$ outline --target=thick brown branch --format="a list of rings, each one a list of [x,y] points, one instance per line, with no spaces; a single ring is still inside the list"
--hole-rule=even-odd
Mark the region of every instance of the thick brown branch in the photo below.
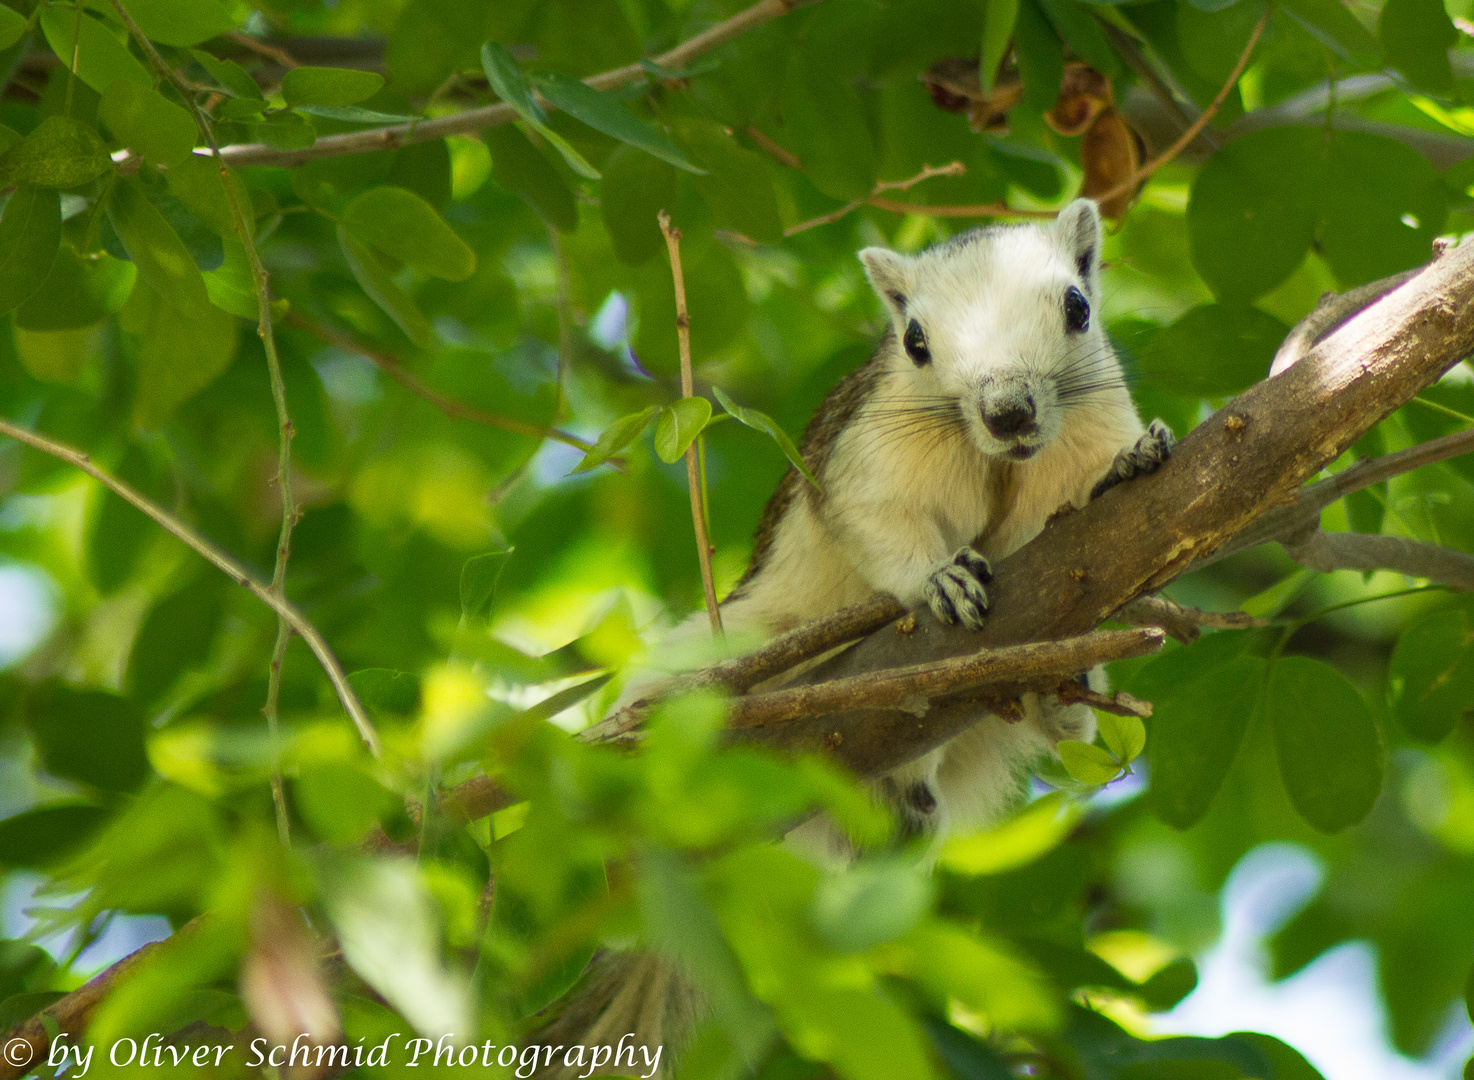
[[[1069,637],[1088,632],[1129,601],[1160,588],[1214,552],[1272,508],[1296,502],[1301,485],[1385,416],[1395,410],[1474,349],[1474,243],[1447,252],[1409,281],[1340,326],[1286,373],[1253,386],[1184,438],[1159,473],[1110,490],[1083,510],[1054,518],[1040,536],[997,566],[990,592],[992,611],[982,631],[972,632],[941,626],[923,610],[915,633],[901,636],[884,629],[798,677],[802,685],[968,654],[986,648]],[[790,752],[832,749],[833,756],[863,776],[883,772],[938,745],[976,721],[976,709],[938,705],[929,712],[923,730],[906,711],[848,710],[747,731],[744,736]]]
[[[731,725],[739,729],[758,728],[844,709],[900,708],[917,718],[926,716],[931,699],[992,683],[1031,680],[1046,676],[1072,675],[1103,663],[1157,651],[1165,637],[1157,627],[1130,630],[1100,631],[1066,639],[1003,647],[936,662],[919,664],[738,698],[733,701]]]

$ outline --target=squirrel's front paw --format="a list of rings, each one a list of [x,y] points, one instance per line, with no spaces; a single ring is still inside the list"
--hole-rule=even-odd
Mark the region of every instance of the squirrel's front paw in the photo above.
[[[944,622],[951,624],[959,623],[970,629],[980,629],[988,609],[987,595],[984,586],[993,577],[989,562],[971,547],[964,547],[949,560],[932,573],[924,588],[924,596],[935,615]]]
[[[1154,472],[1168,459],[1176,437],[1161,419],[1153,419],[1146,432],[1132,446],[1121,450],[1116,456],[1108,473],[1100,480],[1092,491],[1091,497],[1095,498],[1113,486],[1136,477]]]

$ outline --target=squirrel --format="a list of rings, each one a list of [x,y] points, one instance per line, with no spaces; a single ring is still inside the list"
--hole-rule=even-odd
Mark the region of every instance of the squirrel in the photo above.
[[[801,439],[800,454],[821,485],[817,488],[791,467],[761,514],[749,569],[720,606],[726,628],[776,633],[886,591],[910,606],[925,602],[938,619],[977,630],[987,616],[991,560],[1000,560],[1031,540],[1064,503],[1081,506],[1112,485],[1155,470],[1170,454],[1174,436],[1159,419],[1144,427],[1132,404],[1120,363],[1092,308],[1099,302],[1102,226],[1095,202],[1077,198],[1050,224],[993,225],[967,230],[912,257],[874,246],[858,253],[870,283],[885,305],[889,324],[871,360],[841,380],[815,412]],[[904,832],[933,834],[990,824],[1020,798],[1025,766],[1065,738],[1093,741],[1096,723],[1090,707],[1027,693],[1022,723],[988,715],[947,743],[881,778],[876,791],[896,808]],[[669,1036],[696,1007],[689,987],[652,1011],[639,1008],[642,1038]],[[850,855],[827,821],[815,817],[789,834],[789,840],[825,862]],[[629,1030],[613,1014],[635,1003],[609,989],[565,1014],[617,1034]],[[619,953],[591,971],[588,987],[615,987]],[[672,633],[683,637],[703,632],[706,616],[700,612]],[[635,682],[623,694],[624,701],[648,694],[651,686]],[[642,972],[652,959],[632,957],[622,963]]]

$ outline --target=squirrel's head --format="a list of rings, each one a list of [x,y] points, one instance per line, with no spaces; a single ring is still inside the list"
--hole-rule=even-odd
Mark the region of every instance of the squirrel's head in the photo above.
[[[1104,390],[1122,385],[1118,364],[1096,316],[1102,231],[1097,205],[1079,198],[1063,209],[1052,225],[1010,225],[972,229],[912,257],[881,248],[866,248],[859,253],[869,280],[888,308],[902,359],[894,360],[914,380],[914,393],[921,402],[943,397],[957,401],[962,420],[984,453],[1022,461],[1031,457],[1058,436],[1069,408]]]

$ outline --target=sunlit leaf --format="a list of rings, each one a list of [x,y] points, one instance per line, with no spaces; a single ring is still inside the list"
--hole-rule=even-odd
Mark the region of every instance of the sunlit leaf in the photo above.
[[[154,80],[146,68],[102,22],[70,5],[51,4],[42,8],[39,17],[40,25],[48,43],[66,69],[70,69],[75,55],[77,64],[76,75],[88,86],[102,95],[114,81],[124,80],[152,90]]]
[[[1057,748],[1064,767],[1074,779],[1084,784],[1095,786],[1106,784],[1121,774],[1121,766],[1112,755],[1099,747],[1076,740],[1060,740]]]
[[[201,271],[182,240],[162,214],[147,197],[138,180],[121,179],[113,185],[106,204],[108,219],[131,259],[137,267],[140,278],[186,318],[203,318],[209,306]]]
[[[626,448],[638,438],[660,407],[650,406],[638,412],[620,418],[603,431],[595,445],[570,472],[576,473],[585,472],[608,460]]]
[[[391,272],[378,254],[340,225],[337,230],[340,245],[351,270],[366,293],[399,325],[411,342],[422,348],[430,347],[434,339],[434,333],[429,323],[414,302],[394,280]]]
[[[711,418],[711,405],[708,399],[700,395],[681,399],[660,409],[656,422],[654,441],[656,451],[664,462],[673,463],[681,458],[691,444],[704,430]]]
[[[194,120],[186,109],[168,100],[158,93],[130,82],[119,80],[110,86],[99,107],[99,117],[118,140],[153,163],[175,166],[191,154],[198,136]]]
[[[429,275],[453,281],[463,280],[475,272],[476,254],[449,226],[435,209],[420,196],[403,188],[385,185],[371,188],[354,198],[344,210],[340,226],[385,255]]]
[[[1141,754],[1146,742],[1146,731],[1142,720],[1135,716],[1123,716],[1101,711],[1098,715],[1098,725],[1101,739],[1120,762],[1128,764]]]
[[[59,188],[77,187],[101,176],[113,167],[107,148],[95,132],[83,124],[64,116],[51,116],[42,121],[23,141],[0,158],[0,176],[6,184],[20,183]]]

